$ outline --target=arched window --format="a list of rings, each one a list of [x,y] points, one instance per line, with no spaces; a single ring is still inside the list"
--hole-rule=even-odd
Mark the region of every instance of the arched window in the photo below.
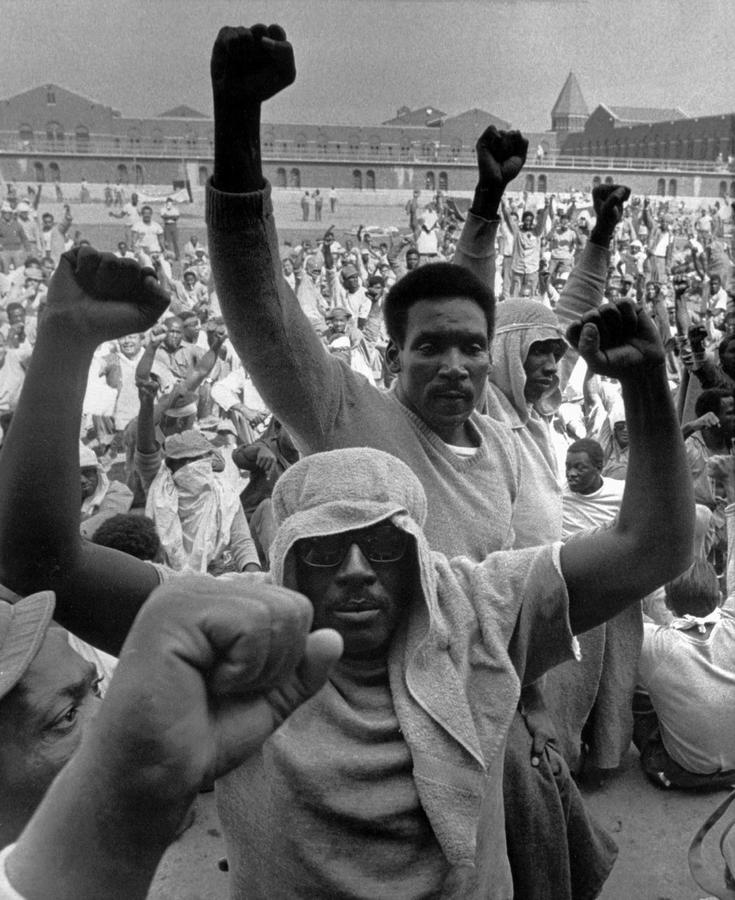
[[[366,188],[369,190],[375,190],[376,186],[376,181],[375,174],[374,170],[366,170]]]
[[[666,193],[666,182],[664,178],[659,178],[657,182],[657,194],[660,196],[664,196]]]
[[[34,167],[34,177],[35,181],[40,183],[45,181],[45,175],[44,166],[41,162],[35,161],[33,165]]]
[[[601,182],[601,178],[598,176],[594,176],[592,182],[593,188],[600,186]]]
[[[209,177],[209,174],[207,166],[201,165],[198,168],[198,184],[201,186],[205,185]]]
[[[128,170],[126,165],[121,163],[117,167],[117,180],[123,184],[129,184],[129,179]]]
[[[540,193],[547,193],[547,176],[544,174],[539,174],[537,180],[537,191]]]
[[[448,175],[446,171],[442,171],[439,173],[438,184],[438,189],[444,192],[448,191]]]
[[[46,137],[48,141],[55,143],[63,143],[65,138],[64,131],[61,125],[57,122],[52,121],[46,124]]]
[[[20,126],[19,131],[19,137],[21,142],[25,144],[32,144],[34,137],[34,133],[33,128],[29,125],[25,124]]]
[[[290,171],[290,179],[289,177],[291,187],[300,188],[301,186],[301,179],[300,170],[297,168],[292,168]]]
[[[356,169],[352,171],[353,183],[353,188],[357,189],[362,190],[362,173],[360,169]]]
[[[89,131],[87,127],[83,125],[78,125],[75,130],[75,145],[77,152],[87,152],[89,149]]]
[[[287,173],[285,168],[279,167],[276,171],[276,186],[283,188],[287,187]]]
[[[731,199],[735,198],[735,181],[730,182],[730,188],[729,195]]]
[[[535,192],[535,179],[534,175],[530,173],[526,175],[524,185],[524,190],[528,192]]]
[[[136,163],[134,167],[135,184],[139,185],[143,184],[145,180],[144,175],[144,171],[142,165]]]
[[[668,188],[668,192],[669,196],[673,198],[677,196],[677,191],[678,187],[677,184],[677,180],[672,178],[673,179],[669,179]]]
[[[728,190],[726,181],[719,181],[718,196],[723,197],[727,195]]]
[[[49,180],[53,182],[61,182],[61,175],[59,165],[55,162],[50,162],[48,165]]]
[[[426,190],[435,191],[435,176],[433,171],[427,171],[425,177],[425,182],[424,186]]]

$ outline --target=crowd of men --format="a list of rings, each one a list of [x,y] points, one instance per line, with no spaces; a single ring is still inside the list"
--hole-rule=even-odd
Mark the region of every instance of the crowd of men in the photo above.
[[[520,133],[489,129],[477,140],[478,186],[466,214],[440,193],[424,205],[417,190],[407,204],[408,228],[378,240],[370,229],[288,245],[280,242],[259,154],[260,105],[295,80],[293,52],[280,26],[222,30],[214,46],[215,172],[207,190],[207,246],[194,236],[180,249],[175,202],[166,199],[157,222],[148,204],[109,204],[126,235],[109,255],[67,238],[73,216],[37,220],[41,192],[0,212],[2,331],[0,358],[0,833],[0,897],[144,897],[158,861],[200,788],[215,781],[234,897],[577,898],[598,896],[616,858],[615,842],[590,816],[574,781],[615,771],[635,740],[645,773],[663,790],[735,786],[735,737],[729,705],[735,683],[735,469],[735,337],[729,204],[687,212],[610,185],[541,199],[506,192],[522,170],[529,145]]]

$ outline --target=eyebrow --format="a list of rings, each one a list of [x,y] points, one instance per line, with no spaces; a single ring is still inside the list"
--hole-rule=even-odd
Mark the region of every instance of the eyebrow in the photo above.
[[[83,700],[88,693],[95,681],[99,680],[100,674],[94,663],[86,662],[83,676],[77,681],[67,685],[56,694],[56,697],[67,697],[73,700],[79,701]]]
[[[475,330],[457,328],[447,331],[430,331],[426,330],[419,332],[412,342],[413,347],[414,346],[424,340],[429,340],[440,343],[446,343],[451,340],[461,339],[464,340],[468,339],[475,340],[481,338],[488,342],[488,336],[487,332],[479,329]]]

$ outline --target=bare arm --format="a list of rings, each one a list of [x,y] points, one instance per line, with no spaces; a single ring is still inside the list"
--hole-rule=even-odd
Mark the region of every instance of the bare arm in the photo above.
[[[142,602],[159,581],[154,568],[128,555],[84,542],[79,535],[79,496],[78,440],[83,398],[95,346],[107,340],[146,330],[165,308],[166,302],[153,278],[133,262],[83,248],[63,255],[49,288],[47,310],[40,324],[36,346],[15,416],[0,456],[0,580],[19,595],[50,588],[57,594],[56,617],[61,624],[103,649],[117,653]]]
[[[585,316],[582,324],[571,330],[570,337],[594,371],[620,379],[630,440],[630,461],[620,515],[614,528],[571,540],[562,547],[561,562],[570,597],[570,619],[574,633],[584,632],[618,613],[630,603],[675,577],[691,563],[694,516],[693,491],[677,417],[666,378],[663,346],[651,318],[627,302]]]

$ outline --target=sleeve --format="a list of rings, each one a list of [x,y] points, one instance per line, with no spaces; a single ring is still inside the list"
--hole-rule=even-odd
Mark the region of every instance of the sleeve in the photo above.
[[[588,241],[576,266],[572,269],[555,310],[560,326],[565,329],[580,320],[584,314],[599,307],[603,301],[609,261],[609,253],[606,249]]]
[[[494,290],[495,278],[495,242],[500,219],[494,219],[489,220],[480,217],[469,211],[455,251],[454,263],[462,266],[472,272],[487,286]]]
[[[230,548],[239,571],[243,571],[246,565],[253,564],[260,566],[260,560],[243,510],[240,505],[233,520],[230,532]]]
[[[7,858],[13,851],[15,844],[10,844],[3,849],[0,853],[0,900],[26,900],[26,898],[17,891],[15,889],[10,882],[7,874],[6,865]]]
[[[163,458],[162,450],[159,445],[158,449],[150,453],[143,453],[136,448],[134,458],[134,466],[140,477],[145,491],[147,492],[159,469]]]
[[[729,504],[725,509],[727,536],[726,588],[727,596],[723,608],[735,614],[735,504]]]

